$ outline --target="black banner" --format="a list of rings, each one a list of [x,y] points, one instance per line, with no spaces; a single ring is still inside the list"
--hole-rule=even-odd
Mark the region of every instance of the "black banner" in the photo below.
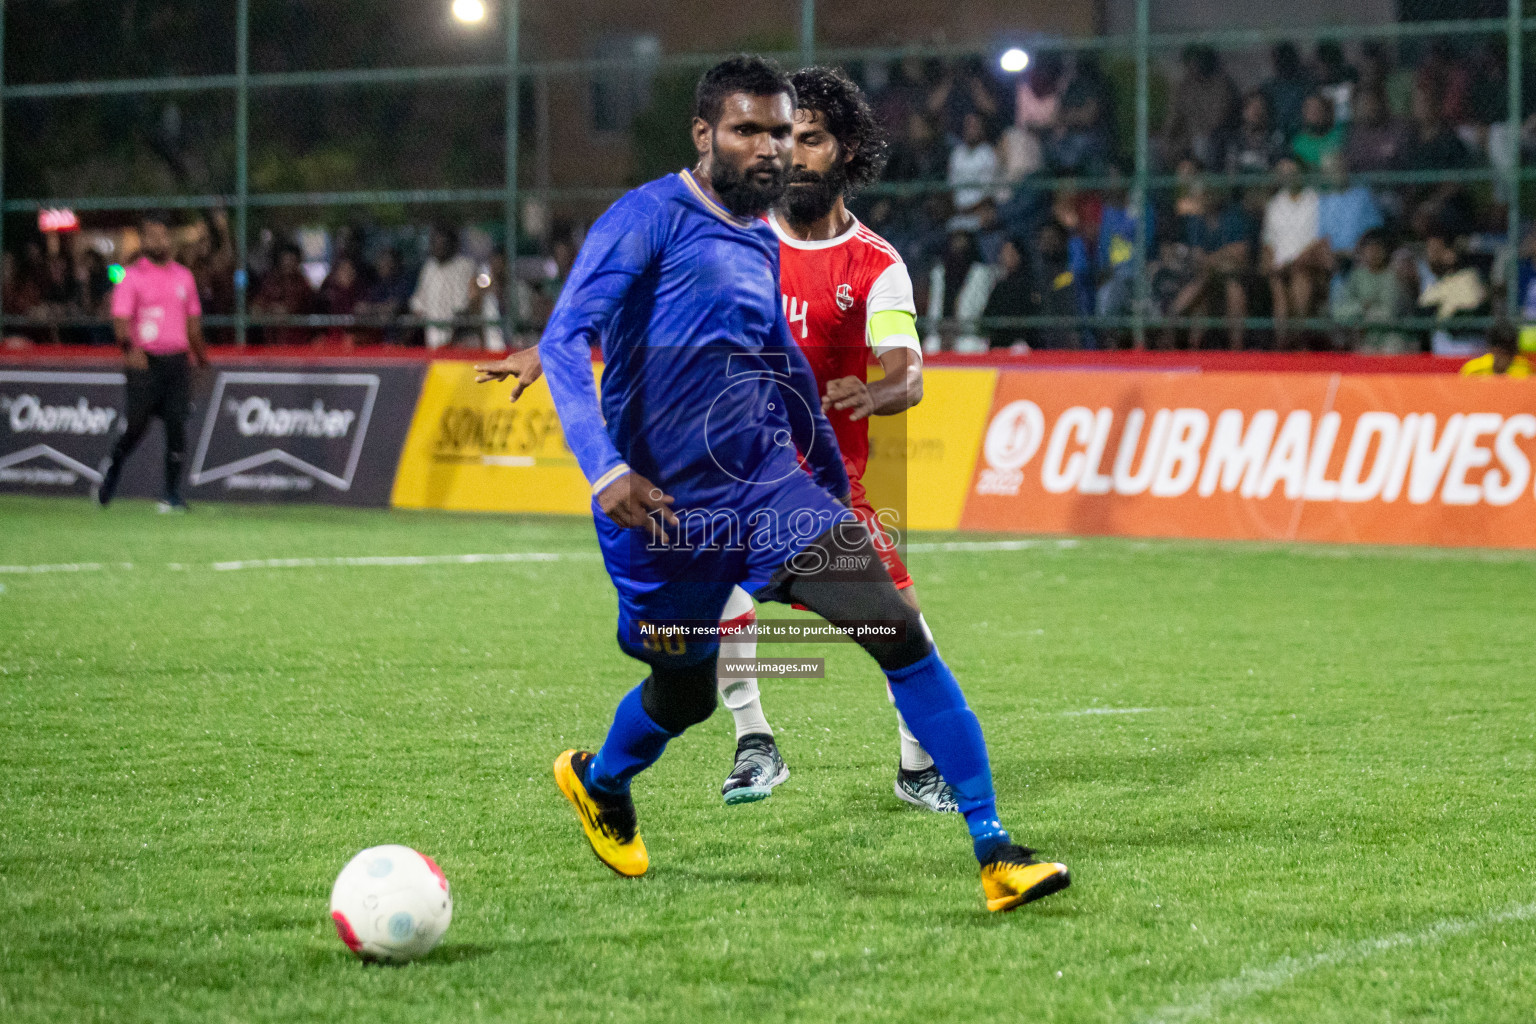
[[[217,366],[195,373],[184,486],[188,500],[312,502],[385,507],[389,504],[395,471],[425,374],[424,363],[307,363],[289,367]],[[86,495],[99,479],[99,467],[124,426],[124,378],[120,369],[20,366],[0,364],[0,492]],[[164,435],[157,420],[126,466],[119,493],[125,496],[156,497],[161,493]]]

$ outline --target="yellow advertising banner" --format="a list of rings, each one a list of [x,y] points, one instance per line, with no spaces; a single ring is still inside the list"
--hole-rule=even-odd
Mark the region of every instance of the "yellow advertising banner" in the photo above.
[[[475,511],[585,513],[589,509],[590,489],[564,439],[548,388],[541,382],[529,388],[515,405],[509,402],[510,384],[477,384],[471,362],[439,361],[430,365],[396,474],[391,504],[401,507]]]
[[[590,508],[590,489],[566,444],[547,386],[538,381],[513,405],[508,400],[510,384],[477,384],[471,363],[444,360],[431,364],[403,451],[391,501],[399,507],[481,511],[586,514]],[[906,530],[956,530],[976,464],[998,374],[995,369],[934,369],[925,373],[924,401],[901,416],[871,419],[871,456],[865,480],[874,505],[899,511],[898,526]]]
[[[917,406],[898,416],[870,418],[870,459],[864,481],[873,506],[897,511],[902,530],[956,530],[959,524],[989,414],[998,373],[996,369],[935,368],[924,372],[924,398]],[[872,378],[879,375],[878,368],[872,370]]]

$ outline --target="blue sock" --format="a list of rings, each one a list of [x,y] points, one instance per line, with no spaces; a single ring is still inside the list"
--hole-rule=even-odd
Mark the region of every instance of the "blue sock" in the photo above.
[[[635,687],[621,699],[604,743],[589,763],[586,785],[600,793],[616,796],[629,793],[631,778],[660,758],[669,740],[675,736],[650,719],[642,704],[642,684]]]
[[[986,745],[977,718],[968,705],[953,674],[935,650],[914,665],[886,672],[897,708],[913,734],[932,757],[937,768],[956,793],[971,836],[978,861],[985,861],[995,848],[1011,840],[999,822]]]

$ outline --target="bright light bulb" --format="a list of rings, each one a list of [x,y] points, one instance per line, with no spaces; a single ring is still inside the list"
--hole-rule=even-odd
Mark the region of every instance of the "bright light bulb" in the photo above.
[[[1021,72],[1027,68],[1030,59],[1028,54],[1020,48],[1010,48],[1001,55],[1000,62],[1001,69],[1008,73],[1016,73]]]
[[[486,18],[487,10],[483,0],[453,0],[451,9],[453,15],[458,21],[468,24],[474,24],[482,22]]]

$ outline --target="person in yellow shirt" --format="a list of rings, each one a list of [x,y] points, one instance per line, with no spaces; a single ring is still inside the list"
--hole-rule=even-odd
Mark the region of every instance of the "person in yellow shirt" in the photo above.
[[[1490,329],[1487,337],[1489,352],[1465,363],[1459,373],[1464,376],[1485,376],[1498,375],[1513,378],[1530,378],[1536,370],[1530,359],[1519,353],[1519,334],[1513,325],[1501,320]]]

